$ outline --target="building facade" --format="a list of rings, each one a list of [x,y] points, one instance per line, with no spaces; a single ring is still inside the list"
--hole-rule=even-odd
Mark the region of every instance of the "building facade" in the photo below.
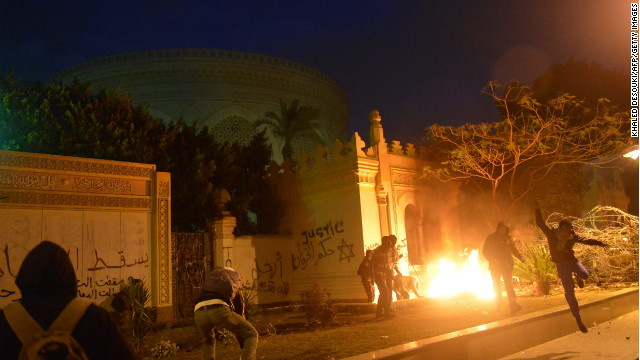
[[[91,60],[64,70],[52,76],[52,80],[66,85],[77,79],[83,82],[89,82],[96,88],[118,88],[130,94],[135,105],[148,106],[152,115],[167,122],[183,119],[187,122],[209,127],[219,142],[236,142],[247,144],[257,131],[252,125],[268,111],[280,112],[280,99],[289,104],[296,98],[303,105],[320,109],[319,122],[324,138],[346,140],[349,109],[346,92],[335,80],[315,69],[298,63],[265,55],[225,50],[201,49],[164,49],[118,54]],[[311,152],[318,145],[311,137],[299,136],[294,139],[294,153],[304,150]],[[273,149],[273,159],[282,162],[280,151],[283,144],[268,131],[268,135]]]

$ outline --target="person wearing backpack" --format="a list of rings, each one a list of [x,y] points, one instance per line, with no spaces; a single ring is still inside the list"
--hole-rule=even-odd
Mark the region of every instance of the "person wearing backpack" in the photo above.
[[[87,359],[92,360],[137,359],[131,346],[122,336],[106,310],[87,300],[77,297],[77,278],[72,264],[66,251],[58,245],[48,241],[43,241],[32,249],[25,258],[16,276],[15,283],[22,295],[21,300],[5,306],[0,313],[0,340],[1,358],[6,360],[23,359]]]
[[[205,360],[215,359],[215,351],[216,339],[222,336],[218,329],[223,328],[234,333],[242,349],[241,360],[255,360],[259,333],[243,316],[244,312],[243,296],[239,290],[242,286],[242,278],[240,274],[231,268],[214,267],[210,275],[206,278],[194,308],[194,321],[203,340],[202,355]]]

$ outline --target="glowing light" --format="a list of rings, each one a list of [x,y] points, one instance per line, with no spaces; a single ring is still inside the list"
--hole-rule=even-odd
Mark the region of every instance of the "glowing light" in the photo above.
[[[640,150],[636,149],[638,150],[634,150],[624,155],[624,157],[628,157],[634,159],[632,160],[637,160],[640,154]]]
[[[456,264],[451,262],[446,259],[441,259],[435,277],[429,282],[428,297],[438,297],[455,295],[461,293],[471,293],[480,298],[490,298],[494,297],[492,281],[488,270],[481,267],[478,262],[478,249],[473,249],[464,264]]]

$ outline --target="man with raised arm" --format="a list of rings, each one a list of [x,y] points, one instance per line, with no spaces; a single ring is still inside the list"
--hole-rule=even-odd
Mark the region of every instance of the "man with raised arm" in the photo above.
[[[549,228],[543,219],[540,207],[540,203],[538,199],[534,200],[536,224],[543,232],[547,238],[551,259],[555,263],[558,275],[563,285],[566,300],[580,330],[585,333],[589,331],[582,321],[580,316],[578,303],[574,291],[574,285],[573,274],[575,274],[576,282],[579,287],[584,287],[584,280],[588,278],[589,274],[582,264],[578,261],[574,254],[573,247],[575,243],[605,247],[609,245],[597,240],[583,238],[575,234],[571,221],[568,219],[564,219],[559,222],[558,227],[553,229]]]

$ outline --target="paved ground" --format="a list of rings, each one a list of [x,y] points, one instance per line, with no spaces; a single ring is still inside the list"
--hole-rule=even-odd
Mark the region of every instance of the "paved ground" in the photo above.
[[[639,347],[639,311],[637,310],[615,319],[589,327],[589,332],[585,334],[578,331],[577,332],[505,357],[499,360],[561,360],[578,359],[582,360],[601,359],[632,360],[638,359]]]

